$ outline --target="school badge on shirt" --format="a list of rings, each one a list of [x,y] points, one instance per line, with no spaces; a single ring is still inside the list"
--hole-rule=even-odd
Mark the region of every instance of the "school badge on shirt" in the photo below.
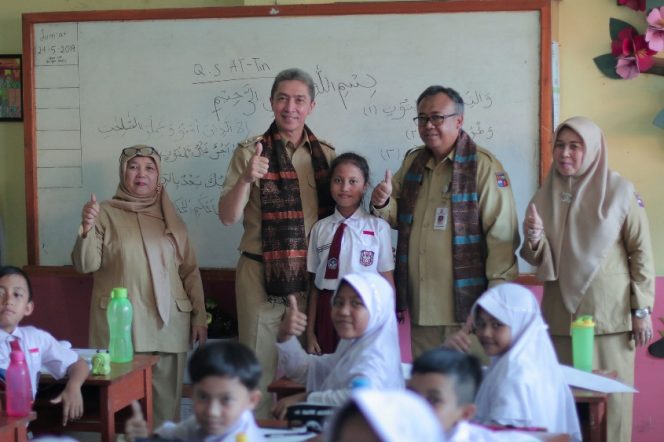
[[[360,256],[360,264],[367,267],[372,265],[374,260],[374,252],[372,251],[366,250],[362,250]]]
[[[498,172],[494,175],[496,175],[497,186],[500,188],[508,187],[509,186],[509,182],[507,176],[505,172]]]
[[[327,262],[327,269],[332,270],[336,270],[338,267],[338,261],[337,259],[333,257],[334,258],[329,258]]]

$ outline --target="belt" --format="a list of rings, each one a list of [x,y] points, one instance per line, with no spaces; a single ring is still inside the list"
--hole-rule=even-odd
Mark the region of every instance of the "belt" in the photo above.
[[[263,263],[263,259],[262,255],[250,253],[245,251],[242,251],[241,254],[242,255],[254,261],[261,263]]]

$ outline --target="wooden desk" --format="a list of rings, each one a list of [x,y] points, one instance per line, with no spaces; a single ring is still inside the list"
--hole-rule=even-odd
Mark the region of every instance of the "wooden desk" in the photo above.
[[[572,388],[572,390],[576,405],[582,432],[583,440],[589,442],[605,442],[607,439],[607,408],[608,394],[577,388]]]
[[[27,431],[27,427],[28,423],[36,418],[36,413],[32,412],[30,415],[23,417],[8,417],[4,411],[0,415],[0,442],[28,442]]]
[[[84,403],[84,414],[81,419],[67,423],[67,427],[62,427],[62,418],[61,405],[50,404],[49,400],[58,394],[57,387],[62,388],[67,379],[56,380],[46,374],[40,377],[39,389],[34,408],[39,418],[31,425],[31,429],[35,434],[50,433],[59,433],[64,431],[100,432],[102,442],[116,441],[116,418],[123,429],[124,422],[131,414],[130,404],[135,400],[139,401],[149,428],[152,428],[152,367],[159,360],[159,356],[145,355],[135,355],[133,362],[121,364],[111,363],[111,374],[105,376],[89,375],[82,388]]]

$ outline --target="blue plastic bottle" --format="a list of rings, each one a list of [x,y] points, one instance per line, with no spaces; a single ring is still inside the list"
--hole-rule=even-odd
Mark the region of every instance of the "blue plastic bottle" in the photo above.
[[[133,311],[131,303],[127,297],[127,288],[114,288],[111,293],[111,299],[107,308],[107,318],[109,329],[109,350],[111,362],[118,363],[125,363],[133,360],[132,325]]]
[[[10,363],[6,371],[6,412],[8,416],[15,417],[20,417],[29,415],[31,411],[32,401],[32,393],[29,370],[25,360],[25,354],[20,350],[12,350],[10,353]]]

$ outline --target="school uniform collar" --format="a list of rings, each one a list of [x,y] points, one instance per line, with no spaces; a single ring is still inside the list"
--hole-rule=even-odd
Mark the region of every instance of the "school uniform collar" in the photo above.
[[[346,218],[340,213],[336,207],[335,207],[333,216],[336,223],[346,222],[351,221],[357,221],[361,219],[363,214],[364,210],[360,205],[356,210],[350,217]]]

